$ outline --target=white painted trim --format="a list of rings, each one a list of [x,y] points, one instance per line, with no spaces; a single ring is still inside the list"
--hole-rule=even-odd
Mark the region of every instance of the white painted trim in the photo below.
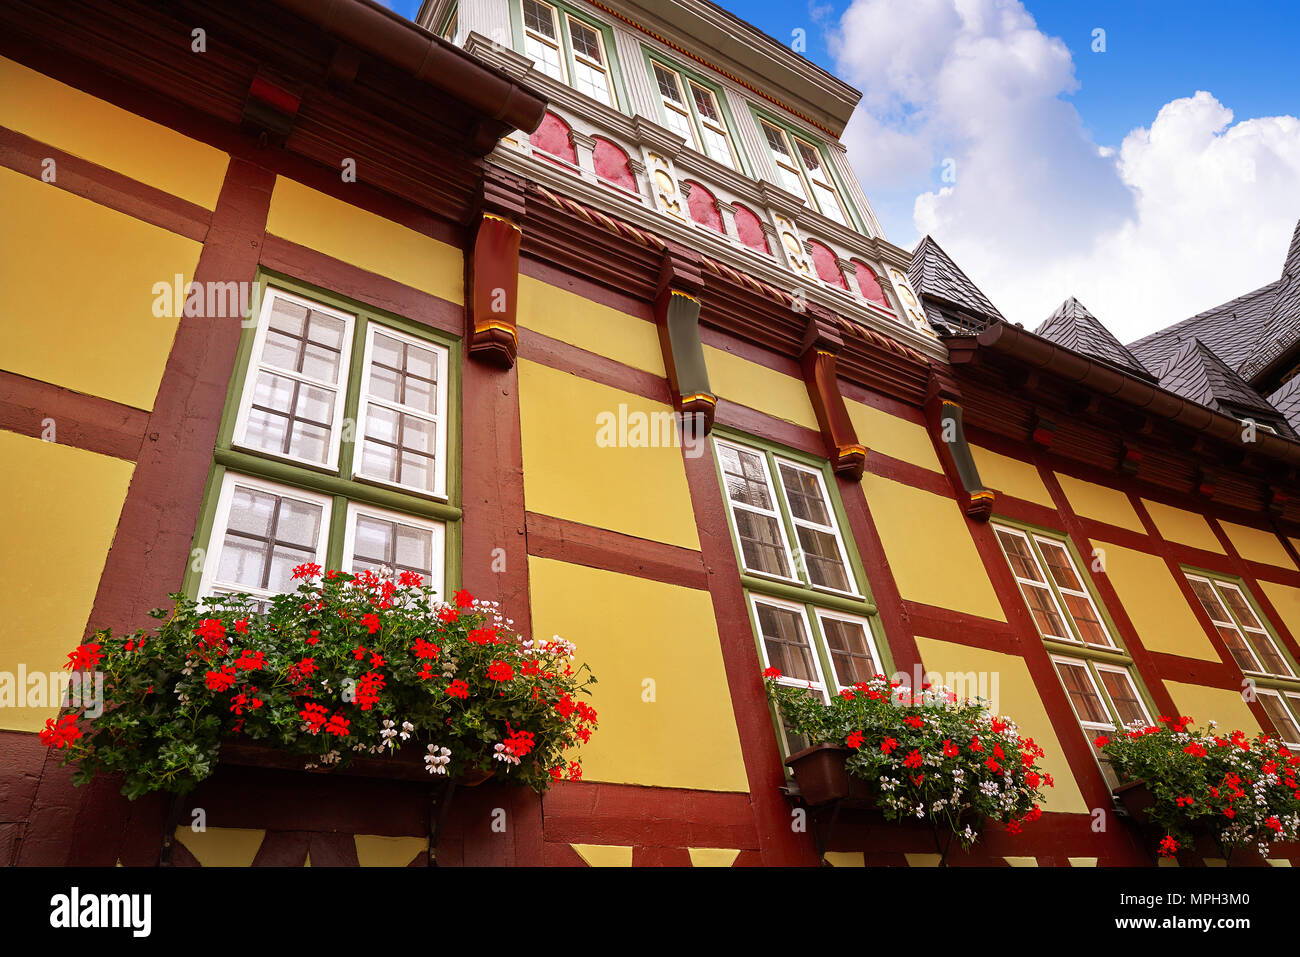
[[[429,584],[435,588],[438,596],[445,597],[446,589],[446,529],[444,523],[417,517],[406,513],[391,511],[355,501],[349,501],[347,509],[342,562],[343,570],[352,573],[354,554],[356,519],[362,515],[431,532],[431,567]]]

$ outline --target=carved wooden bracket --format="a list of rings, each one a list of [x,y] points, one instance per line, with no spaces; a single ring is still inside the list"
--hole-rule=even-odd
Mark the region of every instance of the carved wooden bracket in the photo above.
[[[253,78],[245,99],[241,116],[241,127],[258,136],[259,145],[281,147],[293,129],[301,103],[301,94],[295,85],[262,68]]]
[[[946,369],[932,363],[925,407],[927,423],[935,437],[944,469],[968,517],[977,522],[986,522],[992,514],[996,494],[985,487],[980,477],[964,432],[960,390]]]
[[[466,346],[468,354],[476,359],[509,367],[515,363],[518,342],[517,315],[519,257],[525,202],[522,179],[493,167],[488,167],[484,175],[483,186],[470,221],[469,246],[465,256],[466,314]]]
[[[698,253],[674,244],[665,249],[662,261],[655,304],[655,317],[671,395],[675,407],[696,436],[708,435],[714,420],[717,399],[710,386],[699,331],[700,298],[704,285]]]
[[[864,469],[867,450],[859,441],[838,386],[837,369],[837,356],[844,344],[831,317],[814,308],[809,310],[809,319],[801,348],[800,361],[807,390],[819,424],[829,459],[836,474],[857,481],[861,479]]]

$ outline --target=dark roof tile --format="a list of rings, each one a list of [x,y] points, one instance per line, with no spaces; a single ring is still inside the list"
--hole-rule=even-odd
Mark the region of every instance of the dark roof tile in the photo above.
[[[1114,337],[1090,311],[1073,296],[1066,300],[1035,330],[1036,334],[1056,344],[1093,358],[1099,359],[1144,377],[1154,378],[1146,367]]]
[[[987,297],[966,275],[928,234],[922,239],[913,252],[908,271],[909,281],[920,296],[933,298],[969,310],[986,322],[1005,321],[1003,316]],[[933,314],[927,309],[927,314],[935,321]]]

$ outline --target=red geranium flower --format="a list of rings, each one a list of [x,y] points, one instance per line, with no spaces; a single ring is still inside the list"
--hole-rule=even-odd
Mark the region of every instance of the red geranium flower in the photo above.
[[[82,733],[76,726],[77,719],[75,714],[66,714],[56,723],[54,719],[47,719],[45,728],[39,732],[39,739],[45,745],[58,748],[63,748],[73,741],[82,737]]]
[[[469,689],[467,684],[463,680],[457,679],[452,681],[446,690],[447,694],[452,697],[462,699],[467,699],[469,694]]]
[[[494,660],[487,670],[487,677],[491,680],[500,682],[511,680],[514,676],[513,668],[508,664],[499,660]]]
[[[763,677],[769,679],[777,679],[783,676],[780,668],[770,667],[763,671]]]
[[[847,746],[854,749],[860,748],[866,738],[862,731],[858,730],[849,734],[846,740]]]
[[[65,667],[71,670],[79,671],[95,669],[104,656],[101,651],[101,645],[97,643],[87,643],[79,646],[68,655],[68,661]]]
[[[372,613],[369,613],[362,616],[360,620],[360,624],[367,628],[369,633],[373,634],[379,631],[381,626],[378,616]]]
[[[454,600],[457,607],[462,609],[471,607],[474,601],[473,595],[464,589],[455,592]]]

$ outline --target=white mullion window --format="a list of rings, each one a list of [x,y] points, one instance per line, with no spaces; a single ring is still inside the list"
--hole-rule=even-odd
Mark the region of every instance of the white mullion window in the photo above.
[[[869,622],[864,618],[817,607],[815,611],[830,660],[837,692],[860,682],[867,682],[884,670],[872,636]]]
[[[1216,581],[1214,584],[1236,621],[1245,633],[1246,638],[1267,673],[1281,676],[1294,677],[1294,672],[1276,645],[1271,635],[1260,621],[1240,588],[1228,582]]]
[[[713,91],[694,82],[687,80],[696,114],[698,118],[706,154],[711,158],[733,169],[738,167],[726,126]]]
[[[769,472],[766,453],[719,440],[715,442],[727,495],[727,500],[745,571],[794,583],[801,583],[793,570],[794,565],[781,514],[779,501]]]
[[[781,186],[790,192],[802,197],[812,205],[813,199],[785,132],[778,128],[764,121],[760,122],[773,159],[776,164]]]
[[[810,184],[815,195],[817,206],[823,214],[841,224],[846,225],[846,217],[841,200],[819,148],[801,139],[796,138],[796,148]]]
[[[793,687],[810,688],[829,702],[829,692],[804,605],[771,597],[751,594],[751,604],[759,636],[764,668],[774,667],[782,671],[777,683]]]
[[[1034,539],[1079,636],[1085,643],[1114,648],[1114,643],[1091,595],[1087,589],[1068,549],[1059,541],[1035,534]]]
[[[1186,577],[1194,592],[1218,633],[1228,647],[1230,653],[1242,671],[1260,673],[1264,672],[1253,650],[1221,599],[1220,594],[1211,579],[1186,573]]]
[[[777,457],[777,465],[786,502],[798,542],[798,570],[811,586],[851,595],[858,595],[846,548],[820,471]]]
[[[1273,690],[1257,689],[1258,700],[1272,721],[1282,742],[1292,749],[1300,750],[1300,695],[1290,694],[1283,694]]]
[[[1053,655],[1052,659],[1080,724],[1085,730],[1097,732],[1116,730],[1115,720],[1087,663],[1081,660]]]
[[[525,33],[525,52],[544,73],[564,83],[568,83],[564,52],[560,36],[558,10],[540,0],[522,0],[522,11]]]
[[[1052,588],[1048,583],[1026,534],[1018,530],[1002,526],[994,526],[995,533],[1040,635],[1050,639],[1078,643],[1070,631]]]
[[[404,571],[420,575],[424,583],[431,585],[440,593],[444,587],[445,527],[440,523],[355,502],[349,502],[344,540],[343,563],[345,569],[354,575],[366,569],[395,580]]]
[[[268,289],[263,303],[235,426],[233,444],[242,449],[333,470],[337,469],[354,316],[277,289]]]
[[[656,61],[652,61],[652,68],[657,87],[664,110],[665,125],[674,132],[683,137],[690,148],[699,151],[700,147],[691,118],[690,108],[687,103],[679,74],[663,66]]]
[[[615,106],[613,87],[609,71],[602,32],[569,15],[565,15],[574,61],[574,88],[609,106]]]
[[[444,499],[446,493],[446,422],[448,354],[447,348],[371,322],[368,327],[360,398],[358,403],[357,448],[352,476]]]
[[[292,571],[297,565],[313,563],[324,567],[332,502],[330,497],[229,472],[224,476],[203,569],[199,595],[244,592],[263,600],[259,608],[276,595],[293,590]]]
[[[1095,662],[1093,666],[1103,689],[1111,705],[1112,712],[1118,717],[1121,727],[1125,727],[1136,722],[1140,722],[1146,727],[1153,723],[1150,715],[1133,679],[1131,671],[1126,667]]]

